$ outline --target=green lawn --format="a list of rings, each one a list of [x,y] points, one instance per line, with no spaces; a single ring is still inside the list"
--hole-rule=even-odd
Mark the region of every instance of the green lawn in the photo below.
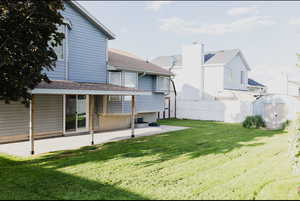
[[[289,162],[288,149],[288,134],[278,131],[268,131],[242,128],[240,125],[197,121],[184,121],[175,120],[161,122],[164,124],[180,126],[188,126],[192,129],[154,136],[119,142],[111,143],[100,146],[84,148],[80,150],[54,153],[29,159],[21,159],[9,157],[4,155],[0,156],[0,199],[299,199],[297,189],[300,184],[300,178],[292,175]]]

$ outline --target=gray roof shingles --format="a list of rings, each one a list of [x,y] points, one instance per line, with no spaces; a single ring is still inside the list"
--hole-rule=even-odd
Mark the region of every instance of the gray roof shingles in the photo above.
[[[163,68],[151,62],[142,59],[136,56],[124,51],[114,49],[110,49],[108,53],[109,54],[108,59],[108,64],[119,70],[127,70],[131,71],[140,72],[151,74],[163,75],[167,76],[171,76],[172,74],[170,71]]]
[[[86,90],[105,91],[119,91],[138,92],[144,92],[141,90],[137,90],[139,89],[125,87],[108,84],[100,83],[84,83],[69,81],[59,81],[55,80],[57,81],[51,81],[50,83],[42,82],[35,88],[38,89],[53,89],[72,90]]]

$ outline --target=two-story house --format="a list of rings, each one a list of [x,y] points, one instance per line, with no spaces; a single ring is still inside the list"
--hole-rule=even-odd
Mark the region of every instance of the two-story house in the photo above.
[[[176,110],[176,117],[180,118],[221,121],[232,122],[238,122],[243,121],[246,116],[252,114],[251,101],[255,99],[252,94],[248,91],[248,74],[250,68],[242,52],[238,49],[214,51],[205,52],[203,44],[196,43],[182,47],[182,54],[170,56],[161,56],[151,61],[154,63],[172,71],[175,75],[174,81],[176,93],[170,93],[170,97],[166,97],[171,99],[170,112],[172,115]]]
[[[65,1],[65,9],[62,13],[68,25],[59,28],[66,36],[62,46],[55,48],[58,56],[57,66],[55,70],[47,73],[52,82],[49,84],[42,82],[31,92],[33,96],[29,109],[17,101],[9,104],[0,101],[0,143],[31,139],[33,146],[33,139],[52,136],[58,136],[88,132],[92,134],[97,131],[112,130],[132,127],[134,132],[134,121],[137,117],[141,117],[150,122],[156,121],[156,114],[163,109],[163,102],[165,94],[168,90],[168,81],[171,74],[168,70],[163,69],[147,61],[143,60],[124,52],[108,49],[108,41],[115,39],[115,35],[77,3],[73,1]]]

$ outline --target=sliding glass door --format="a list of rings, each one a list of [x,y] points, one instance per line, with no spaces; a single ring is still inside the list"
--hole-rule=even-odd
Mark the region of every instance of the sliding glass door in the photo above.
[[[66,132],[82,132],[87,130],[88,128],[88,103],[87,96],[83,95],[66,95],[66,113],[65,120],[66,118],[65,124]]]
[[[77,97],[77,130],[87,129],[87,103],[86,96],[82,95],[78,96]]]

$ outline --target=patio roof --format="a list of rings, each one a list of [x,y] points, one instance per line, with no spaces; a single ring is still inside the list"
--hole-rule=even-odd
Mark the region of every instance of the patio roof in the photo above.
[[[108,84],[100,83],[85,83],[69,81],[51,81],[51,83],[41,82],[36,88],[31,91],[32,94],[66,94],[73,95],[71,94],[82,95],[119,95],[123,96],[136,95],[151,95],[151,93],[146,91],[136,89]]]

